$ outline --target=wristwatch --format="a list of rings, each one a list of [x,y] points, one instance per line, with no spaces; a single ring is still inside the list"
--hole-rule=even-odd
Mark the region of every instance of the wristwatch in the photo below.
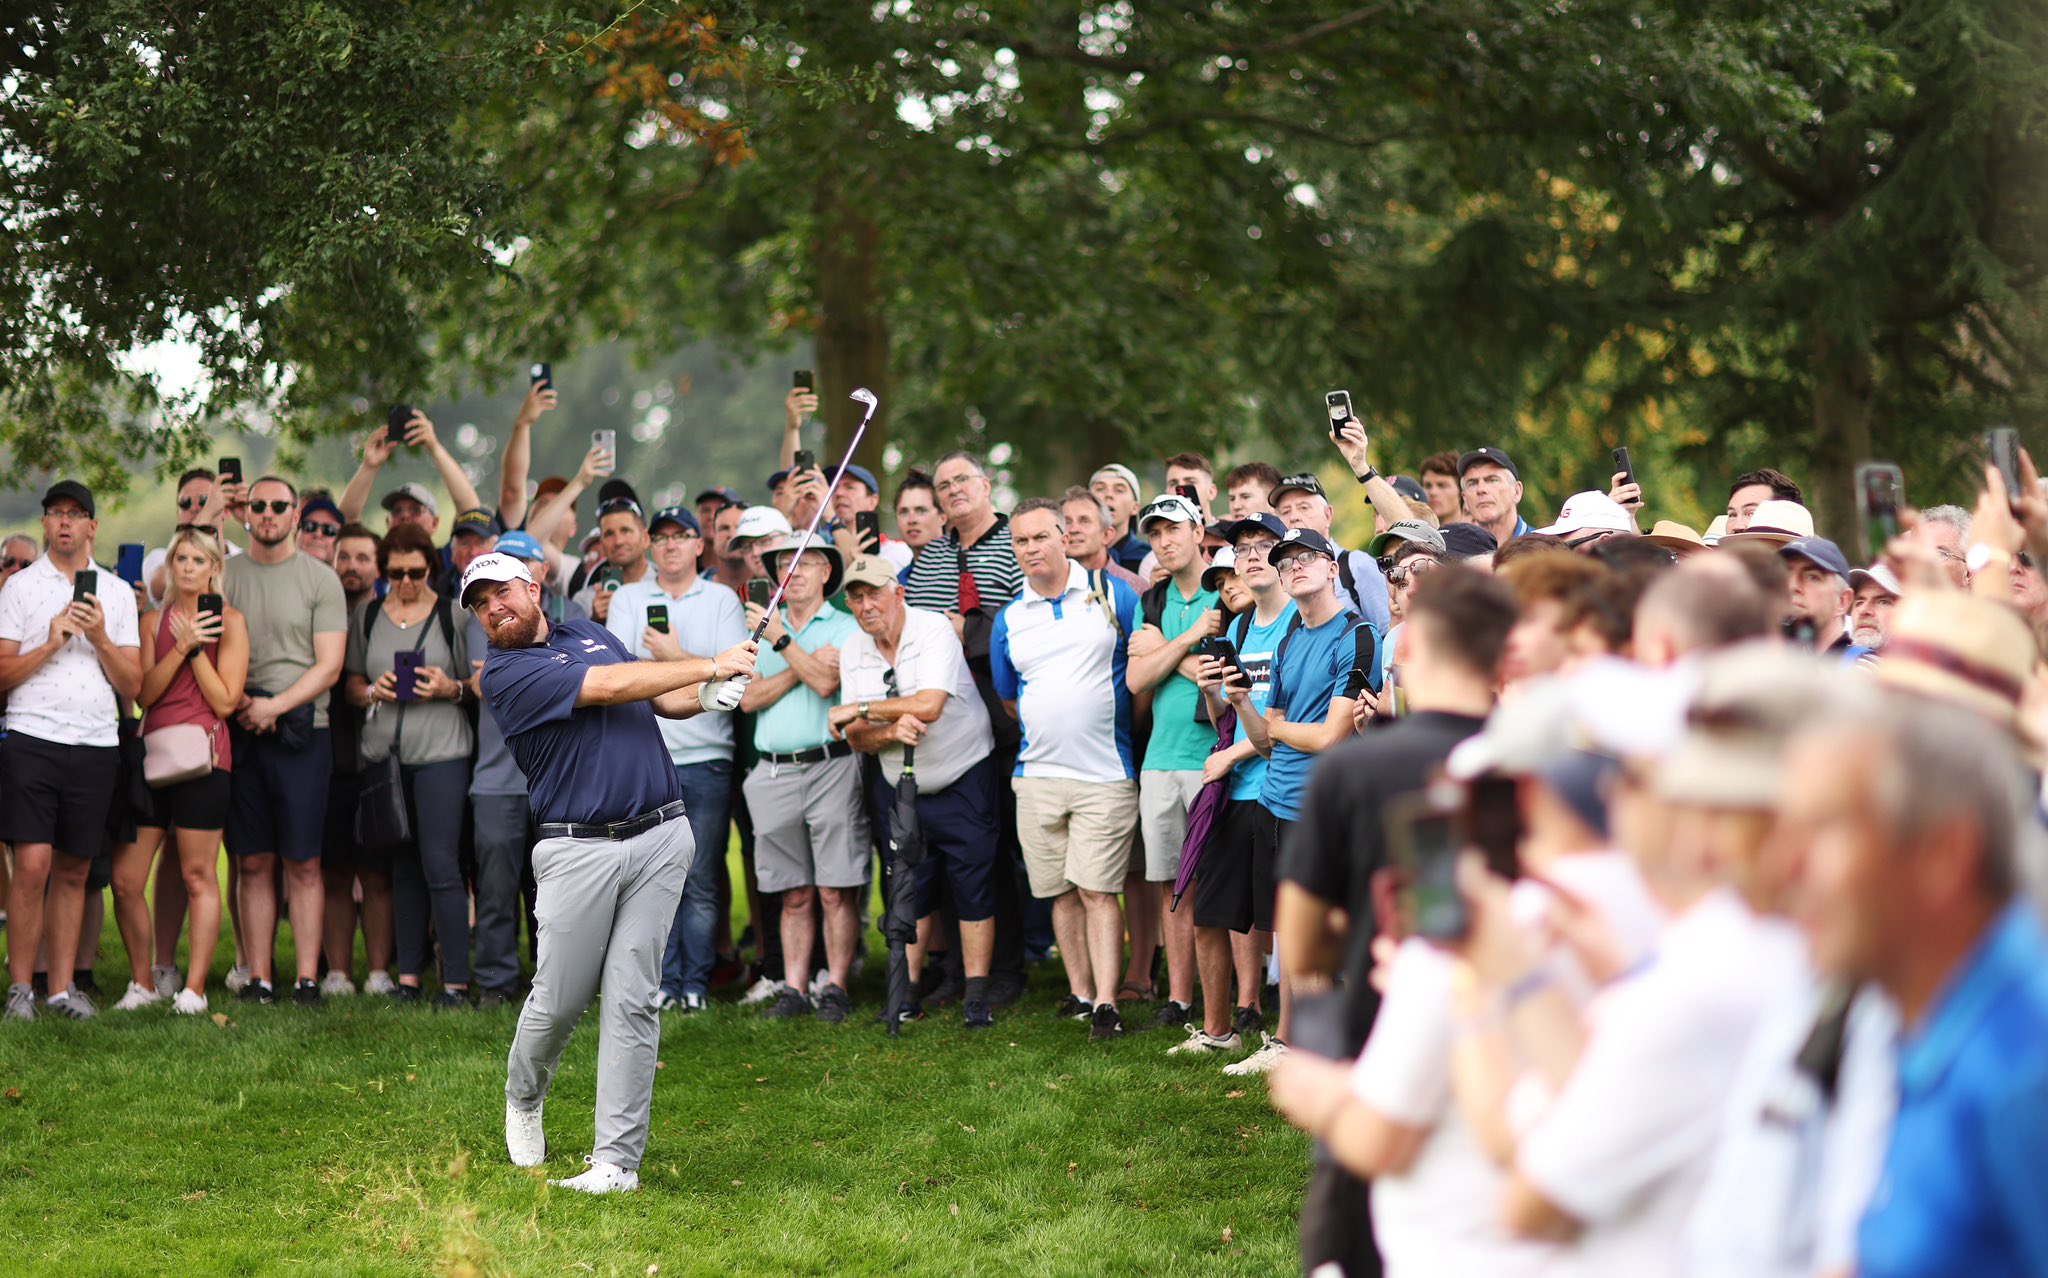
[[[771,645],[771,650],[776,653],[780,653],[789,646],[793,639],[792,635],[786,633]]]
[[[864,721],[869,720],[870,716],[870,701],[863,701],[859,703],[857,708],[858,718]]]
[[[1379,473],[1374,466],[1369,463],[1363,473],[1357,473],[1356,478],[1360,484],[1365,484],[1379,477]]]

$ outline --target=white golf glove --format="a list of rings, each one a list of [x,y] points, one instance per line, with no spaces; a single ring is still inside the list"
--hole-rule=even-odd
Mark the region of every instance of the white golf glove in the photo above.
[[[700,706],[705,712],[730,713],[736,711],[751,680],[744,678],[716,679],[701,684],[699,696]]]

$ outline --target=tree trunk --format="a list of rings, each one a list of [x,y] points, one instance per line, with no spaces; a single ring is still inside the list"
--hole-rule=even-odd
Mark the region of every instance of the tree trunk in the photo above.
[[[1816,338],[1815,381],[1813,408],[1817,469],[1806,495],[1815,514],[1817,531],[1853,553],[1855,534],[1853,479],[1855,465],[1870,458],[1872,447],[1871,420],[1874,391],[1869,352],[1823,333]]]
[[[848,175],[821,167],[814,194],[816,241],[813,246],[819,321],[815,341],[821,414],[828,428],[821,461],[831,466],[843,455],[865,408],[848,397],[855,388],[867,387],[882,401],[854,459],[881,476],[892,388],[888,323],[883,308],[879,227],[862,210],[868,181],[852,182]]]

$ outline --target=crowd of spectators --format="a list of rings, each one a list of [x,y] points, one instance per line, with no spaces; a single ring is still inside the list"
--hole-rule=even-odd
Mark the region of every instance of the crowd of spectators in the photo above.
[[[487,641],[453,583],[486,550],[527,563],[551,620],[590,617],[645,661],[716,655],[761,629],[759,667],[736,712],[661,724],[699,848],[664,950],[658,1007],[688,1017],[729,996],[775,1019],[848,1020],[907,776],[921,830],[910,997],[870,1009],[901,1026],[954,1006],[967,1030],[989,1027],[1054,956],[1075,1035],[1135,1043],[1269,1081],[1277,1109],[1318,1139],[1301,1225],[1304,1269],[1351,1274],[2048,1274],[2048,1221],[2034,1186],[2048,1159],[2048,960],[2040,914],[2042,760],[2048,756],[2048,501],[2029,460],[1988,468],[1975,509],[1876,510],[1857,562],[1819,534],[1799,483],[1769,468],[1736,476],[1708,529],[1645,519],[1645,487],[1623,471],[1532,527],[1514,458],[1494,444],[1429,456],[1415,477],[1380,474],[1364,424],[1338,413],[1330,436],[1377,528],[1365,547],[1333,541],[1335,505],[1319,476],[1181,453],[997,510],[991,474],[966,450],[884,485],[856,463],[836,490],[798,448],[815,396],[790,392],[780,466],[754,503],[723,484],[653,510],[595,446],[574,475],[528,482],[532,433],[556,394],[539,381],[524,402],[488,505],[421,415],[371,436],[339,497],[272,475],[185,473],[167,545],[104,567],[93,492],[67,479],[44,493],[41,535],[7,538],[0,590],[0,835],[8,844],[6,1020],[93,1017],[105,887],[131,968],[112,1009],[206,1012],[217,947],[233,949],[223,985],[245,1003],[378,996],[454,1011],[518,1002],[532,946],[529,788],[477,683]],[[417,483],[377,489],[398,446],[432,457],[454,510]],[[278,921],[291,921],[291,967],[278,967]],[[400,831],[363,813],[396,802]]]

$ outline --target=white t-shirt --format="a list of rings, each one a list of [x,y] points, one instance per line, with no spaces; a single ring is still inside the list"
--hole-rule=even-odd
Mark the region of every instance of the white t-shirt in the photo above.
[[[941,613],[907,606],[894,664],[899,697],[937,688],[948,692],[944,709],[916,751],[916,773],[919,793],[932,794],[951,786],[994,748],[990,720],[950,621]],[[858,629],[843,642],[840,659],[841,705],[889,699],[885,674],[891,667],[867,632]],[[900,778],[904,752],[900,744],[878,754],[885,779],[893,786]]]
[[[74,635],[30,676],[7,695],[5,729],[45,741],[67,745],[110,746],[118,745],[118,708],[115,693],[92,646],[83,635]],[[15,640],[24,652],[40,646],[48,639],[51,621],[72,603],[73,580],[53,565],[46,554],[12,576],[0,590],[0,640]],[[95,594],[103,613],[106,632],[117,648],[139,648],[139,630],[133,590],[109,569],[99,566]]]
[[[1499,1206],[1507,1175],[1480,1146],[1454,1099],[1450,1069],[1455,1034],[1453,984],[1456,962],[1448,952],[1414,937],[1400,946],[1374,1027],[1352,1075],[1352,1091],[1363,1103],[1396,1123],[1430,1130],[1415,1161],[1404,1173],[1374,1177],[1371,1188],[1376,1237],[1390,1278],[1504,1278],[1542,1272],[1555,1248],[1513,1237],[1500,1221]],[[1601,851],[1560,857],[1543,874],[1587,903],[1604,920],[1630,960],[1649,951],[1663,918],[1628,856]],[[1532,936],[1548,936],[1544,918],[1551,893],[1535,880],[1524,880],[1515,889],[1513,908],[1518,923]],[[1583,1001],[1591,987],[1575,961],[1559,948],[1547,961],[1559,971],[1560,985]]]
[[[1896,1009],[1882,993],[1866,986],[1851,1003],[1832,1105],[1795,1063],[1820,1013],[1823,991],[1810,988],[1776,1011],[1757,1033],[1725,1110],[1721,1138],[1684,1241],[1689,1278],[1799,1278],[1854,1269],[1855,1233],[1881,1169],[1897,1106],[1895,1052],[1899,1026]]]
[[[1701,1186],[1735,1075],[1764,1016],[1810,980],[1804,943],[1790,923],[1758,917],[1729,889],[1702,898],[1669,924],[1652,959],[1605,989],[1588,1008],[1589,1034],[1583,1054],[1565,1086],[1520,1145],[1517,1160],[1520,1173],[1549,1200],[1586,1226],[1578,1241],[1560,1250],[1550,1271],[1573,1278],[1654,1278],[1682,1273],[1682,1234]]]
[[[145,555],[141,567],[141,584],[149,597],[149,607],[153,610],[162,608],[164,598],[149,588],[156,570],[167,562],[168,546],[148,550]],[[241,549],[223,538],[228,558],[242,554]],[[166,576],[166,585],[170,584]]]

